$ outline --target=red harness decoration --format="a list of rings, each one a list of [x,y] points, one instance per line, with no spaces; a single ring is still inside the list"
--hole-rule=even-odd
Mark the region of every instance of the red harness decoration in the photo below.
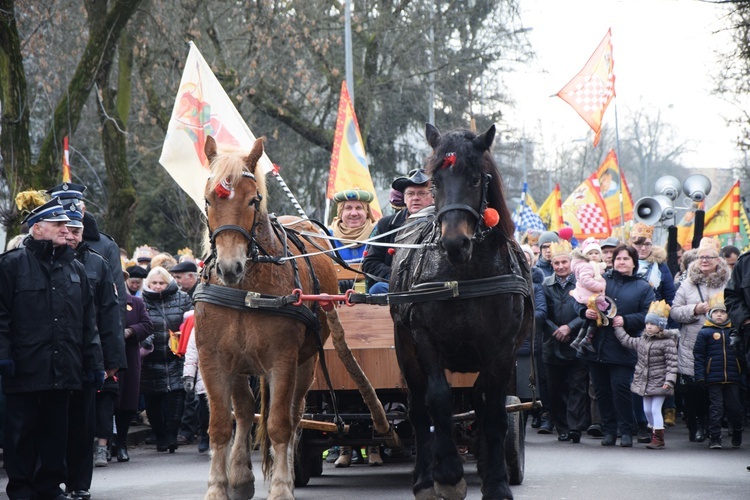
[[[231,185],[228,179],[225,179],[215,186],[215,192],[219,198],[226,198],[230,197],[232,190]]]
[[[441,169],[443,169],[454,166],[456,161],[456,154],[452,152],[446,154],[442,164]]]

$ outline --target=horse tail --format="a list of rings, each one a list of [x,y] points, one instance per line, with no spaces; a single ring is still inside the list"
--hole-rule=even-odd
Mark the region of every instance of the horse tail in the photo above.
[[[267,426],[269,410],[269,389],[268,382],[266,377],[259,377],[260,399],[260,418],[256,428],[254,443],[255,447],[259,446],[262,459],[262,472],[266,481],[269,481],[272,469],[272,462],[270,440],[268,433]]]

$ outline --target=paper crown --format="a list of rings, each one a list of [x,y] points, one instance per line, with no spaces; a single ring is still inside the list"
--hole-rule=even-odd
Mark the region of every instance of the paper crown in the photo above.
[[[554,242],[550,244],[551,258],[553,258],[562,255],[570,255],[572,251],[572,247],[571,243],[566,240],[562,240],[558,242]]]
[[[721,250],[721,243],[716,239],[708,237],[703,237],[700,242],[698,250],[700,254],[700,252],[705,250],[709,250],[713,252],[718,256]]]
[[[654,228],[653,226],[649,226],[641,222],[637,222],[633,227],[630,233],[630,239],[645,238],[652,238],[653,234]]]
[[[367,191],[357,188],[353,188],[355,189],[346,190],[335,193],[333,199],[334,202],[352,201],[359,201],[369,203],[374,200],[374,195]]]
[[[541,234],[541,231],[528,229],[524,236],[526,244],[531,245],[537,245]]]
[[[661,300],[652,302],[648,310],[648,314],[653,314],[658,316],[662,318],[668,318],[671,308],[666,302],[665,300]]]
[[[709,312],[715,309],[720,309],[726,311],[726,307],[724,301],[724,292],[722,291],[710,297],[708,302],[709,308]]]
[[[146,245],[144,245],[136,248],[132,259],[138,262],[143,261],[150,261],[154,257],[156,253],[153,249]]]
[[[178,250],[177,255],[180,256],[185,256],[194,257],[194,255],[192,251],[189,247],[185,247],[185,248]]]

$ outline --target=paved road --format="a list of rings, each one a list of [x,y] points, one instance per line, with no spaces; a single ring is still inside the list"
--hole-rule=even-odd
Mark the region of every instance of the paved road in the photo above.
[[[601,447],[598,440],[584,438],[579,445],[557,442],[555,436],[539,435],[530,429],[526,442],[526,474],[523,484],[512,488],[516,499],[646,499],[669,500],[712,499],[729,500],[750,498],[750,473],[745,469],[750,463],[750,443],[741,449],[708,450],[707,444],[689,443],[685,428],[667,430],[667,450],[647,450],[642,444],[630,449]],[[139,446],[131,451],[132,462],[119,464],[113,461],[108,468],[95,469],[92,491],[94,500],[145,499],[202,499],[206,489],[209,457],[197,454],[196,445],[179,448],[176,454],[157,453],[154,446]],[[403,462],[376,467],[355,465],[347,469],[336,469],[330,464],[325,464],[323,476],[311,479],[309,486],[295,490],[298,499],[350,500],[367,498],[396,500],[413,498],[410,494],[411,463]],[[469,459],[466,465],[470,499],[481,499],[475,461]],[[256,498],[267,498],[266,487],[258,481]],[[6,478],[0,470],[0,488],[4,491]],[[254,454],[256,477],[260,477],[256,454]]]

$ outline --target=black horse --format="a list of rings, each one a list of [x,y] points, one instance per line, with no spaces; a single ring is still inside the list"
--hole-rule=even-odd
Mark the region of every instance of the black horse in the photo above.
[[[504,443],[508,425],[505,397],[514,369],[516,350],[526,333],[533,329],[533,306],[530,271],[513,235],[513,223],[505,202],[501,180],[490,150],[495,134],[494,125],[481,135],[465,130],[451,131],[442,136],[434,126],[426,124],[426,138],[433,149],[426,172],[431,176],[435,199],[435,213],[405,226],[396,242],[423,243],[422,249],[400,249],[394,256],[390,292],[408,292],[406,303],[391,305],[398,361],[409,390],[409,416],[416,435],[417,455],[413,478],[413,493],[417,499],[457,499],[466,497],[466,488],[462,463],[453,440],[452,395],[443,370],[466,373],[480,372],[473,389],[479,472],[484,499],[512,498],[506,469]],[[458,291],[458,297],[445,300],[408,301],[409,295],[424,296],[446,287]]]

